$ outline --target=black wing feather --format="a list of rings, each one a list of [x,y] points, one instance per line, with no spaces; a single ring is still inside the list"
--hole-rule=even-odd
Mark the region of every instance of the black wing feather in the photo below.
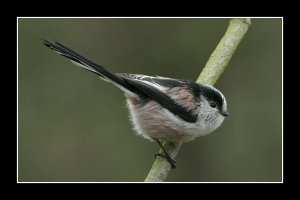
[[[159,90],[154,87],[143,82],[138,80],[126,79],[129,83],[137,88],[146,94],[152,99],[156,101],[161,104],[164,108],[168,109],[169,111],[178,116],[187,122],[191,123],[195,123],[197,120],[197,116],[193,115],[189,110],[182,106],[178,104],[166,94]]]

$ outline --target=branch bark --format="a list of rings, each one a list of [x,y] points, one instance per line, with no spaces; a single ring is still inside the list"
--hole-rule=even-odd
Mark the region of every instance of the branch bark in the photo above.
[[[214,85],[217,81],[226,68],[237,47],[247,31],[251,24],[250,18],[245,18],[241,19],[237,18],[238,19],[231,19],[228,27],[225,34],[210,57],[204,68],[200,74],[196,82],[199,83],[204,83]],[[157,156],[144,182],[161,182],[165,181],[169,172],[171,168],[170,164],[165,159]],[[183,143],[178,143],[164,142],[164,146],[165,150],[169,153],[174,160],[178,153],[182,144]],[[159,151],[162,153],[162,150]]]

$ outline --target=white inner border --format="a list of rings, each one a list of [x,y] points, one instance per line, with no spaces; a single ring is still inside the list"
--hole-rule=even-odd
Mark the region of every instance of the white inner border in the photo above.
[[[23,182],[19,181],[18,166],[18,145],[19,147],[18,140],[18,120],[18,104],[19,106],[18,99],[18,67],[19,63],[18,58],[19,58],[18,51],[18,43],[19,45],[18,36],[18,31],[19,19],[26,19],[30,18],[35,19],[49,19],[53,18],[60,19],[70,18],[77,19],[82,19],[103,18],[107,19],[112,18],[118,19],[119,18],[124,18],[128,19],[137,18],[147,18],[152,19],[150,18],[161,19],[166,18],[175,19],[182,18],[186,19],[193,18],[221,18],[219,19],[228,18],[257,18],[261,19],[266,18],[274,18],[281,19],[282,21],[282,80],[281,78],[282,84],[282,89],[281,87],[282,93],[282,153],[282,161],[281,159],[282,165],[282,174],[281,181],[279,182],[156,182],[159,183],[283,183],[283,130],[283,58],[283,26],[283,17],[17,17],[17,70],[17,183],[152,183],[150,182]]]

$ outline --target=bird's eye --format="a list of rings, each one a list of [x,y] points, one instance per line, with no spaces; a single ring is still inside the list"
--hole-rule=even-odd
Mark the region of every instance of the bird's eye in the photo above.
[[[211,101],[210,105],[213,109],[214,108],[216,107],[216,103],[212,102]]]

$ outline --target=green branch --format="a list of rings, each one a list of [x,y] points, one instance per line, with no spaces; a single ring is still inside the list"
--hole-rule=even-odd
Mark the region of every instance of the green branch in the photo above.
[[[204,83],[214,85],[217,81],[226,68],[237,47],[250,26],[251,22],[250,18],[246,18],[242,19],[231,19],[229,25],[225,34],[210,57],[204,68],[198,78],[196,82],[199,83]],[[165,159],[157,156],[144,182],[161,182],[165,180],[171,168],[170,164]],[[164,145],[165,150],[170,154],[174,160],[179,151],[182,143],[177,143],[165,142]],[[162,150],[159,151],[162,152]]]

